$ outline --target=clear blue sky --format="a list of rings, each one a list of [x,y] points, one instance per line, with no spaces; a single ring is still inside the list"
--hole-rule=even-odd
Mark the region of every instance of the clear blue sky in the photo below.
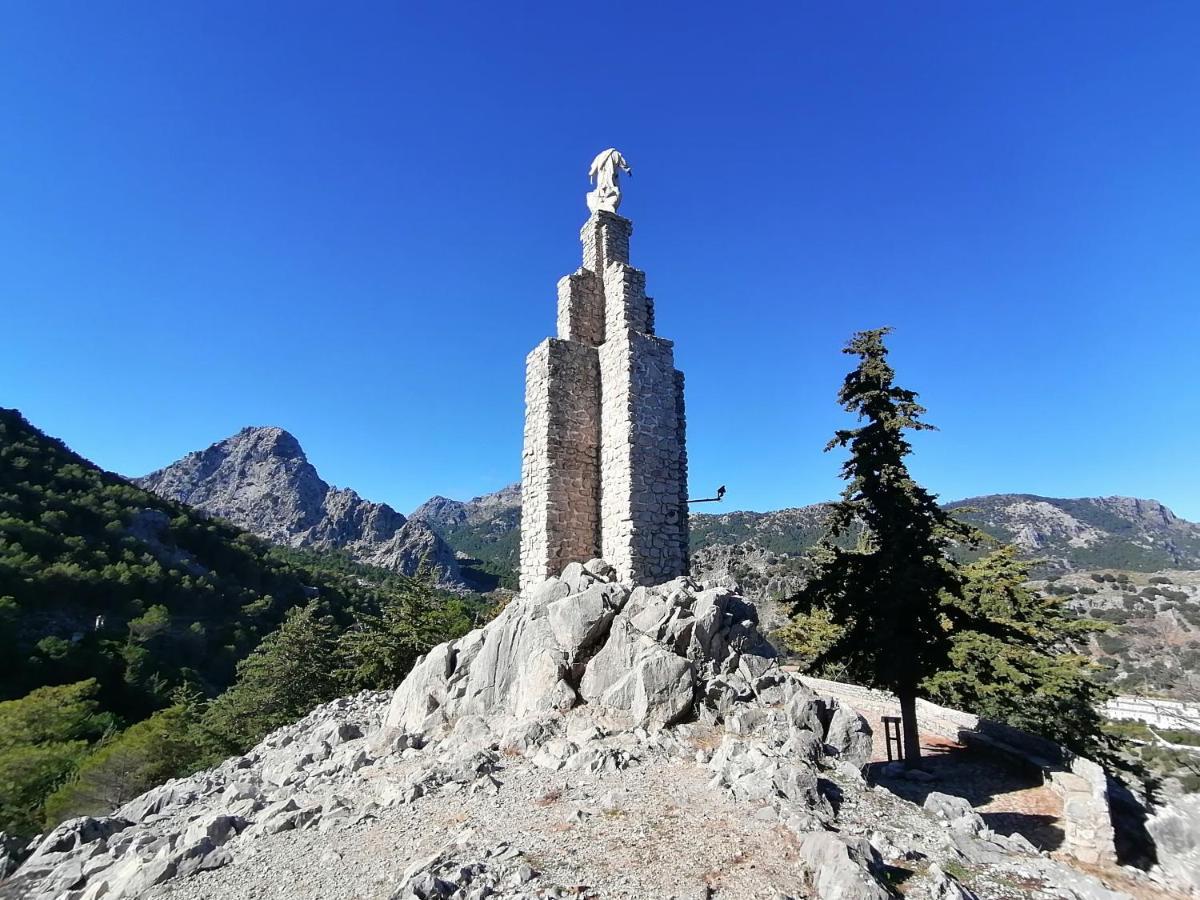
[[[138,476],[250,424],[277,424],[294,432],[326,479],[407,511],[433,493],[466,498],[518,479],[525,354],[554,328],[554,282],[577,266],[588,162],[599,149],[617,145],[635,166],[622,211],[635,221],[633,253],[686,375],[693,494],[728,484],[727,507],[766,509],[830,499],[839,489],[836,457],[821,448],[843,418],[833,396],[851,360],[838,352],[853,330],[889,324],[900,382],[919,391],[940,431],[919,437],[913,470],[945,499],[998,491],[1154,497],[1199,520],[1200,368],[1200,5],[1193,2],[782,3],[778,4],[74,2],[8,0],[0,15],[0,400],[105,467]]]

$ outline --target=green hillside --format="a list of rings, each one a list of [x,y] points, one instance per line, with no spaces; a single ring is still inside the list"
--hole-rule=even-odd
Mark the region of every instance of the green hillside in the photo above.
[[[102,707],[123,717],[139,718],[165,703],[173,687],[187,679],[212,695],[232,682],[235,664],[280,622],[286,610],[319,595],[337,613],[348,617],[356,607],[376,604],[380,586],[362,582],[361,572],[322,556],[278,549],[224,522],[210,520],[103,471],[30,425],[17,411],[0,409],[0,616],[0,699],[12,699],[40,686],[97,678]]]
[[[466,630],[473,612],[466,603],[436,595],[413,579],[354,563],[345,557],[275,547],[232,526],[163,499],[95,466],[31,425],[15,410],[0,409],[0,732],[0,829],[28,834],[42,825],[42,804],[91,754],[93,759],[130,736],[142,764],[156,756],[184,719],[197,726],[210,698],[225,692],[207,729],[174,764],[148,769],[133,784],[139,791],[202,760],[206,754],[236,751],[275,724],[272,716],[295,716],[344,690],[394,685],[420,644]],[[312,635],[319,636],[329,696],[306,696],[294,710],[281,710],[257,675]],[[238,664],[257,649],[264,663],[244,672]],[[250,696],[264,696],[264,714],[252,722]],[[405,623],[416,616],[423,631],[416,641]],[[286,617],[294,635],[276,638]],[[374,683],[364,671],[385,672]],[[242,692],[226,691],[236,681]],[[146,727],[121,731],[141,721]]]

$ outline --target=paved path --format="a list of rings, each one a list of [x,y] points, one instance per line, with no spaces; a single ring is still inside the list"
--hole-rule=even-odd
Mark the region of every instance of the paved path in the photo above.
[[[920,804],[932,790],[966,798],[994,831],[1005,834],[1020,833],[1041,849],[1054,850],[1061,844],[1063,836],[1061,821],[1063,810],[1061,798],[1044,785],[1039,771],[1019,768],[1011,762],[981,750],[970,748],[936,735],[922,734],[922,750],[926,768],[937,780],[927,783],[883,776],[881,771],[887,759],[881,713],[862,710],[874,731],[874,762],[869,770],[872,780],[904,798]]]

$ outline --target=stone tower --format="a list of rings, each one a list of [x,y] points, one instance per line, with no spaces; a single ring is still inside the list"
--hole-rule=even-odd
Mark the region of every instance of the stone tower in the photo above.
[[[617,150],[602,153],[592,165],[598,188],[587,196],[592,213],[581,230],[584,266],[558,282],[557,337],[544,340],[526,360],[526,412],[522,469],[521,584],[523,590],[560,573],[568,563],[602,557],[614,566],[622,583],[655,585],[688,572],[687,468],[682,374],[674,368],[673,343],[654,335],[654,303],[645,293],[645,273],[629,265],[631,221],[615,213],[621,199],[613,164],[630,171]]]

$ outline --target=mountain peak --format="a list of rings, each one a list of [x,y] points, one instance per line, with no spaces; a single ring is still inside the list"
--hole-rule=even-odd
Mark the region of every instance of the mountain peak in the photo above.
[[[320,550],[341,549],[359,560],[409,574],[415,573],[424,557],[442,573],[446,586],[463,586],[453,551],[423,525],[408,527],[405,517],[386,504],[367,501],[352,490],[329,486],[308,460],[297,438],[278,426],[250,426],[202,450],[191,453],[174,463],[135,481],[148,490],[228,520],[275,543]]]
[[[290,459],[300,459],[307,462],[307,457],[297,438],[287,430],[277,426],[246,426],[235,434],[212,446],[230,448],[240,446],[252,447],[263,453]]]

